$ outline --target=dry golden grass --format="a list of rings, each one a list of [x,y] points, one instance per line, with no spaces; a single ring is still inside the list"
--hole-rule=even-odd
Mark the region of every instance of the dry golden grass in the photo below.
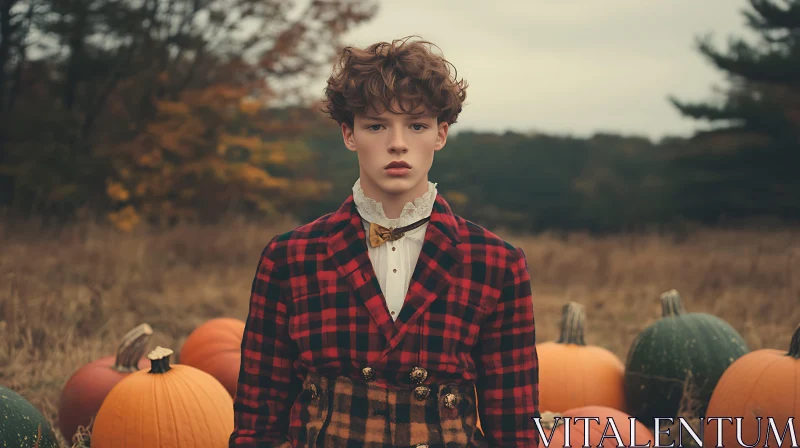
[[[56,232],[28,223],[22,226],[0,225],[0,384],[20,392],[54,422],[60,388],[73,371],[93,359],[114,353],[116,342],[126,331],[144,321],[155,329],[150,347],[161,345],[173,348],[178,356],[184,339],[199,323],[216,316],[246,317],[251,282],[262,247],[275,233],[290,229],[291,223],[263,226],[234,220],[215,226],[186,225],[168,230],[141,230],[125,235],[92,223],[68,227]],[[680,292],[689,311],[710,312],[728,321],[744,336],[751,348],[788,348],[791,334],[800,318],[800,229],[761,231],[724,231],[698,230],[679,239],[652,234],[593,238],[582,234],[525,236],[498,233],[526,251],[532,276],[538,341],[557,339],[562,304],[572,299],[587,306],[586,343],[604,346],[623,359],[635,335],[660,315],[659,293],[675,288]]]

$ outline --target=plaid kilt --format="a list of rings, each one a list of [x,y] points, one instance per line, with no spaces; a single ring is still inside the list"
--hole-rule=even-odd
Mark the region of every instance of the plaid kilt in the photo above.
[[[297,448],[304,447],[339,448],[361,447],[366,448],[484,448],[489,447],[481,431],[476,427],[477,419],[474,384],[422,384],[431,390],[423,400],[414,395],[414,387],[392,387],[343,376],[332,378],[309,374],[303,382],[303,388],[291,410],[290,422],[304,422],[289,428],[287,440],[278,448]]]

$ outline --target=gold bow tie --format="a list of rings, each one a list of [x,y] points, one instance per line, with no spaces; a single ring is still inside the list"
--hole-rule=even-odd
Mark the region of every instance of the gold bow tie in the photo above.
[[[416,222],[406,226],[397,228],[388,228],[374,223],[370,223],[369,234],[370,245],[376,248],[387,241],[395,241],[401,238],[405,233],[422,225],[430,219],[430,217],[426,217]]]

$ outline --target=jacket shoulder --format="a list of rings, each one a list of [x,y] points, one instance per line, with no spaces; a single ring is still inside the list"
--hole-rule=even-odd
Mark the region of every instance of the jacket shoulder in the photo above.
[[[459,225],[461,241],[469,246],[476,248],[479,246],[497,248],[503,252],[513,260],[523,255],[521,248],[515,246],[495,233],[474,222],[459,216],[455,215]]]

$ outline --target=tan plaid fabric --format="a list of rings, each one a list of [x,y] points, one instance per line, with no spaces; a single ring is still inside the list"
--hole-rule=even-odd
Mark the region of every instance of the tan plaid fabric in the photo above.
[[[308,422],[303,427],[291,428],[287,439],[279,448],[321,447],[326,448],[348,448],[352,447],[375,448],[487,448],[488,444],[477,426],[477,420],[474,384],[422,384],[430,389],[428,396],[421,401],[415,396],[413,387],[409,388],[388,387],[375,383],[346,377],[328,378],[310,374],[303,383],[303,390],[292,408],[290,419]],[[452,408],[446,405],[451,398],[455,398]]]

